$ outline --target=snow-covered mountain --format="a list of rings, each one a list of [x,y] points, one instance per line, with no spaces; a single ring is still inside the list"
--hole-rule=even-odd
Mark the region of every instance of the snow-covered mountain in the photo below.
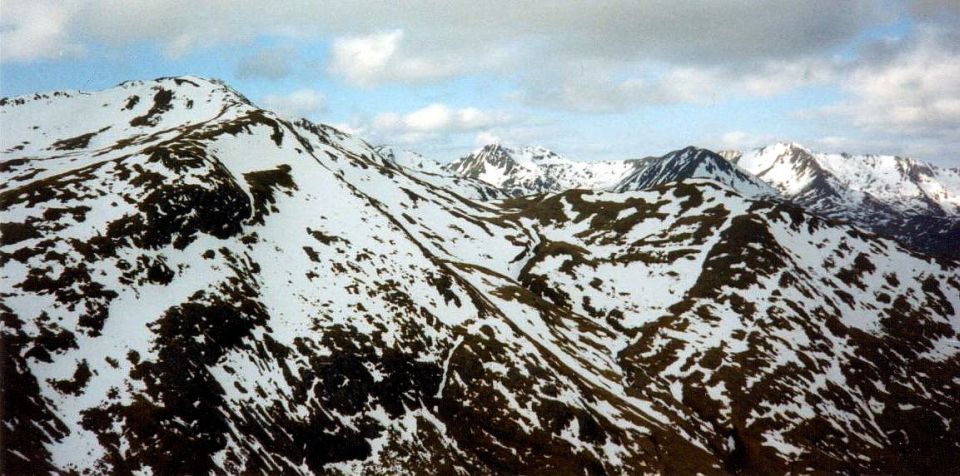
[[[633,162],[633,170],[611,189],[620,192],[624,191],[649,189],[659,185],[686,179],[701,178],[717,181],[734,189],[743,195],[751,197],[772,197],[778,195],[777,191],[750,173],[746,172],[714,152],[690,146],[683,149],[671,152],[661,157],[652,157]]]
[[[491,143],[466,156],[447,164],[444,168],[454,175],[477,179],[495,186],[514,196],[550,193],[573,189],[587,189],[602,190],[613,186],[632,170],[634,165],[629,161],[587,162],[569,160],[541,146],[513,148]]]
[[[778,194],[770,186],[711,151],[692,147],[671,152],[663,156],[619,161],[590,162],[568,160],[543,147],[510,148],[497,144],[491,144],[442,167],[447,171],[457,176],[477,179],[500,188],[509,194],[517,197],[536,194],[552,193],[575,189],[626,191],[642,190],[675,181],[694,178],[711,179],[725,184],[748,196],[770,196]],[[421,159],[407,159],[414,164],[421,164]]]
[[[717,180],[687,179],[622,193],[570,190],[553,195],[480,201],[453,191],[436,175],[398,165],[358,138],[303,120],[293,122],[257,107],[222,83],[189,77],[127,83],[99,93],[55,93],[0,100],[0,311],[3,371],[2,472],[392,474],[428,471],[443,474],[836,473],[957,472],[960,465],[960,269],[785,202],[749,198]]]
[[[508,196],[501,188],[474,178],[460,176],[448,173],[439,162],[424,157],[419,153],[404,149],[397,149],[390,146],[380,145],[373,149],[389,163],[394,164],[405,169],[407,174],[426,182],[469,199],[482,201],[502,199]]]
[[[725,153],[730,160],[778,189],[784,196],[806,208],[828,217],[853,223],[871,231],[895,237],[920,250],[960,258],[960,170],[937,167],[917,160],[894,156],[815,153],[796,143],[779,143],[746,152],[729,151]]]
[[[919,251],[960,259],[960,170],[940,168],[912,159],[890,156],[831,154],[815,153],[797,144],[780,143],[746,152],[734,151],[713,152],[693,147],[677,150],[660,157],[608,162],[581,162],[569,160],[541,147],[511,148],[492,144],[441,168],[451,175],[475,179],[491,185],[512,196],[553,193],[574,189],[622,191],[642,190],[675,181],[696,178],[710,179],[724,184],[749,197],[782,197],[822,216],[851,223],[876,233],[895,238]],[[413,158],[408,160],[413,168],[422,168],[423,159]],[[437,163],[430,161],[428,166],[436,172]]]

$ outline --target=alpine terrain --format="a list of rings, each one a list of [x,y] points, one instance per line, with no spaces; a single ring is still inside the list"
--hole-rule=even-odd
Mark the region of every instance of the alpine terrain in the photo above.
[[[661,157],[651,157],[621,161],[587,162],[566,159],[543,147],[538,146],[515,149],[496,144],[490,144],[467,156],[445,165],[426,160],[416,154],[407,153],[398,163],[404,160],[414,169],[429,167],[434,171],[438,168],[456,176],[476,179],[493,185],[516,197],[542,193],[549,193],[575,189],[608,190],[620,192],[645,189],[684,179],[706,178],[725,184],[748,196],[777,196],[777,191],[758,178],[732,164],[722,156],[708,150],[691,147],[671,152]]]
[[[931,253],[960,258],[960,170],[942,168],[913,159],[893,156],[834,154],[816,153],[800,145],[792,143],[779,143],[747,152],[725,151],[724,156],[774,187],[790,200],[810,210],[830,218],[849,222],[874,232],[895,237],[912,247]]]
[[[258,107],[222,82],[193,77],[127,82],[102,92],[58,92],[0,99],[2,154],[0,161],[0,332],[2,336],[2,473],[534,474],[749,473],[958,473],[960,467],[960,269],[955,261],[917,252],[896,241],[831,218],[816,200],[783,200],[784,188],[760,164],[763,152],[726,163],[711,152],[688,148],[655,159],[578,165],[544,150],[489,146],[448,166],[446,175],[325,125],[285,118]],[[947,183],[955,172],[904,171],[922,191],[910,196],[906,185],[879,198],[865,187],[862,203],[955,203],[932,192],[934,179]]]
[[[567,159],[543,147],[538,146],[518,148],[512,148],[497,144],[489,144],[464,157],[442,166],[444,170],[454,175],[476,179],[493,185],[513,196],[522,196],[541,193],[550,193],[573,189],[604,189],[612,187],[634,169],[631,161],[586,162]]]

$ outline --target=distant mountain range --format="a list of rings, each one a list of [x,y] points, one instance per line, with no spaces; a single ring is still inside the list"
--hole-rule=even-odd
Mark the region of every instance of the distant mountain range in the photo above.
[[[613,162],[586,162],[569,160],[543,147],[528,147],[515,149],[496,144],[490,144],[466,156],[443,166],[443,169],[455,175],[478,179],[496,186],[512,196],[522,196],[541,193],[548,193],[574,189],[606,189],[615,185],[633,169],[633,165],[627,161]]]
[[[717,153],[691,146],[657,157],[617,161],[593,162],[569,160],[543,147],[510,148],[499,144],[487,145],[468,155],[448,163],[430,160],[410,151],[399,163],[419,170],[474,179],[493,185],[504,193],[515,197],[577,189],[620,192],[646,189],[679,180],[702,178],[721,182],[747,197],[779,197],[827,218],[847,222],[876,233],[895,238],[917,250],[945,257],[960,258],[960,170],[938,167],[913,159],[892,156],[833,154],[816,153],[795,143],[780,143],[744,152],[728,150]]]
[[[2,341],[2,473],[111,474],[615,474],[958,473],[960,461],[960,264],[919,252],[804,205],[808,185],[771,172],[787,147],[726,156],[690,147],[656,158],[594,164],[569,161],[541,148],[488,147],[444,167],[307,120],[293,120],[258,107],[224,83],[193,76],[128,82],[101,92],[59,92],[0,99],[0,337]],[[815,154],[800,153],[810,166],[793,177],[822,176],[846,200],[857,190],[901,214],[930,213],[953,198],[949,172],[907,161],[889,183],[922,183],[923,194],[873,193],[882,165],[851,176],[834,171]],[[831,198],[837,210],[855,210],[863,204]],[[937,216],[956,214],[944,204]]]

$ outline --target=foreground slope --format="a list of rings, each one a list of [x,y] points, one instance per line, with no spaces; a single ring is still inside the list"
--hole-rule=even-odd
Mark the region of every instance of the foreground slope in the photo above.
[[[630,394],[657,402],[658,409],[724,459],[726,469],[780,473],[813,471],[885,473],[905,471],[948,473],[957,466],[960,371],[958,301],[960,282],[956,268],[900,248],[896,243],[812,216],[789,204],[747,200],[711,182],[688,182],[630,194],[567,192],[523,208],[542,222],[542,239],[519,278],[546,299],[615,328],[624,341],[615,351]]]
[[[97,94],[67,93],[3,100],[0,267],[3,352],[4,471],[188,472],[401,473],[431,468],[440,473],[533,473],[582,474],[809,470],[883,472],[908,467],[919,472],[958,469],[960,282],[956,266],[908,252],[895,244],[778,203],[750,200],[721,183],[701,180],[667,183],[642,192],[606,193],[575,191],[494,202],[472,201],[435,175],[398,166],[362,141],[325,126],[287,120],[257,108],[225,85],[196,78],[131,82]]]
[[[542,312],[529,293],[508,277],[529,231],[511,222],[500,222],[498,211],[434,186],[377,155],[368,145],[323,126],[288,122],[256,108],[224,86],[190,77],[124,85],[95,95],[56,95],[9,103],[3,124],[29,124],[12,149],[3,156],[3,213],[4,463],[6,471],[66,470],[184,472],[405,472],[430,466],[440,472],[487,473],[545,471],[602,473],[624,468],[707,470],[714,464],[708,453],[668,429],[642,400],[626,396],[621,382],[611,380],[616,364],[600,344],[610,333],[579,316]],[[220,109],[172,127],[172,122],[209,99]],[[76,123],[76,114],[93,116],[102,107],[111,111],[113,123]],[[127,137],[109,144],[96,139],[109,130]]]
[[[785,197],[806,208],[828,217],[849,222],[878,233],[897,238],[916,249],[960,259],[960,170],[941,168],[912,159],[894,156],[834,154],[816,153],[798,144],[779,143],[746,152],[727,152],[731,161],[749,171],[779,190]]]

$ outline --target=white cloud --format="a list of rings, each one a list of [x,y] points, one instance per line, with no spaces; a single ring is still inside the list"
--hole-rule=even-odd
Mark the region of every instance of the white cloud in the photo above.
[[[419,34],[418,44],[432,43],[432,51],[482,51],[518,41],[538,40],[563,56],[661,60],[705,63],[795,57],[833,48],[867,28],[892,18],[889,5],[867,0],[852,0],[840,3],[826,0],[770,0],[761,5],[740,0],[653,1],[613,0],[558,2],[535,2],[450,0],[423,2],[417,5],[376,0],[317,3],[312,0],[288,0],[279,9],[275,4],[253,0],[214,0],[201,3],[187,0],[106,0],[87,2],[66,0],[71,19],[89,39],[114,43],[155,40],[175,51],[219,43],[245,41],[258,35],[307,37],[355,36],[396,29]]]
[[[327,70],[333,74],[342,76],[349,80],[359,84],[372,84],[384,73],[390,59],[394,54],[403,35],[403,31],[398,30],[390,32],[357,37],[340,38],[334,41],[331,51],[331,59]]]
[[[327,73],[349,83],[370,87],[392,83],[420,83],[473,74],[487,75],[482,80],[517,86],[517,98],[534,105],[583,112],[626,111],[645,104],[712,104],[733,97],[768,97],[813,85],[828,84],[845,88],[851,98],[828,113],[844,128],[895,134],[905,140],[939,138],[940,144],[955,144],[958,125],[957,48],[960,28],[960,4],[954,0],[917,0],[906,2],[811,0],[771,0],[760,5],[740,0],[645,1],[613,0],[534,2],[454,0],[421,2],[415,5],[377,0],[317,3],[312,0],[288,0],[281,7],[257,0],[139,0],[133,3],[125,0],[3,0],[0,4],[0,37],[2,62],[33,60],[80,54],[86,45],[125,47],[144,43],[154,45],[172,58],[219,45],[249,45],[259,38],[331,41]],[[944,33],[938,46],[919,47],[903,41],[883,51],[860,50],[853,55],[874,58],[865,62],[848,57],[840,63],[832,56],[864,40],[882,25],[908,24],[907,37],[924,28],[940,28]],[[451,124],[472,122],[433,111],[415,119],[396,114],[394,132],[410,138],[433,134],[430,124],[447,124],[439,130],[457,130]],[[251,78],[279,78],[290,72],[291,62],[255,53],[237,64],[238,75]],[[271,102],[289,110],[317,112],[323,102],[312,101],[271,97]],[[469,136],[485,129],[509,137],[493,126],[471,130]],[[857,130],[846,130],[836,135],[856,136]]]
[[[472,71],[495,69],[509,61],[511,54],[508,48],[466,51],[445,51],[434,46],[432,40],[410,44],[403,29],[365,35],[340,37],[335,39],[331,48],[331,57],[327,67],[328,73],[358,86],[374,86],[388,82],[415,83],[447,78]]]
[[[748,64],[770,60],[788,60],[830,50],[892,16],[881,2],[853,0],[840,3],[824,0],[770,0],[761,6],[740,0],[701,0],[692,2],[615,0],[560,2],[533,2],[453,0],[412,5],[375,0],[317,3],[311,0],[287,0],[280,9],[273,3],[254,0],[215,0],[204,2],[181,0],[104,0],[93,2],[66,0],[56,3],[64,12],[66,42],[93,42],[116,45],[155,41],[170,56],[182,55],[200,47],[248,42],[260,36],[295,38],[337,38],[332,70],[368,84],[386,81],[417,81],[480,70],[487,71],[519,66],[535,71],[550,61],[575,64],[581,61],[601,60],[627,64],[648,61],[690,65]],[[4,18],[23,28],[29,25],[4,11]],[[4,48],[26,48],[26,41],[16,45],[4,41]],[[358,65],[341,59],[359,59]],[[6,0],[3,4],[28,2]]]
[[[291,117],[308,117],[313,114],[323,111],[326,103],[326,98],[321,92],[311,89],[300,89],[284,95],[279,95],[273,94],[265,96],[262,101],[264,107],[269,110],[272,110]]]
[[[434,103],[406,114],[390,113],[382,113],[373,118],[372,127],[380,132],[405,133],[464,132],[505,124],[512,120],[510,115],[503,112],[485,112],[475,108],[454,109],[442,103]]]
[[[64,56],[75,56],[84,52],[83,47],[71,40],[68,29],[71,12],[60,2],[29,0],[4,0],[0,16],[0,43],[2,47],[0,58],[3,62],[24,61],[45,58],[54,58]]]
[[[643,104],[703,103],[711,101],[724,85],[717,78],[717,73],[708,69],[684,68],[666,68],[649,64],[636,69],[624,79],[616,67],[603,62],[563,67],[554,75],[529,74],[516,93],[516,99],[533,105],[589,113],[621,112]]]
[[[720,139],[718,150],[728,149],[729,150],[746,150],[766,145],[776,141],[768,136],[763,136],[741,131],[732,131],[723,134]]]
[[[492,137],[501,133],[513,132],[516,117],[504,111],[486,111],[471,107],[457,108],[441,103],[433,103],[406,113],[384,112],[367,119],[356,118],[348,125],[349,129],[362,131],[365,138],[375,143],[407,146],[421,152],[435,152],[441,150],[449,150],[453,144],[460,144],[460,147],[469,147],[472,141],[480,137]]]
[[[865,29],[891,19],[898,9],[865,0],[852,0],[838,5],[830,1],[771,0],[760,7],[740,0],[638,2],[631,0],[602,0],[593,2],[523,3],[495,0],[484,2],[461,0],[412,6],[372,0],[326,4],[321,7],[309,0],[290,0],[281,7],[253,0],[195,2],[184,0],[122,0],[42,2],[10,0],[3,2],[3,61],[55,56],[63,52],[76,52],[80,44],[92,42],[119,46],[155,41],[169,57],[178,57],[200,48],[224,44],[244,44],[263,36],[299,39],[332,39],[327,72],[352,84],[370,87],[392,82],[417,83],[476,73],[492,74],[503,80],[519,80],[519,97],[535,104],[577,111],[622,111],[640,104],[711,103],[733,94],[771,95],[823,80],[817,63],[809,61],[856,37]],[[240,60],[237,71],[240,77],[276,79],[289,74],[290,58],[262,50]],[[941,11],[941,2],[926,2],[938,6],[921,8],[916,12]]]
[[[955,132],[960,130],[960,52],[948,50],[930,42],[925,43],[886,64],[870,65],[856,69],[843,86],[856,98],[837,111],[851,117],[856,125],[871,129],[891,129],[919,133],[949,130]]]
[[[772,96],[808,86],[826,84],[837,79],[844,64],[838,60],[802,58],[797,60],[761,62],[755,65],[737,65],[733,67],[710,65],[689,66],[658,63],[643,63],[626,68],[616,63],[602,62],[585,63],[561,67],[552,75],[528,74],[513,98],[535,105],[577,112],[600,113],[629,111],[640,105],[660,105],[683,104],[711,105],[734,98]]]
[[[917,39],[900,39],[880,47],[881,54],[866,58],[846,68],[841,88],[849,95],[846,99],[834,105],[806,112],[804,116],[808,119],[823,122],[836,130],[846,131],[845,137],[825,138],[825,145],[846,145],[855,151],[909,155],[957,166],[955,155],[960,143],[960,83],[960,44],[953,43],[950,33],[928,31]]]
[[[749,72],[740,78],[732,78],[732,80],[743,92],[759,96],[771,96],[782,93],[801,87],[815,85],[827,84],[836,80],[840,71],[844,66],[841,62],[815,58],[804,58],[799,60],[789,61],[775,61],[767,63],[757,71]]]

